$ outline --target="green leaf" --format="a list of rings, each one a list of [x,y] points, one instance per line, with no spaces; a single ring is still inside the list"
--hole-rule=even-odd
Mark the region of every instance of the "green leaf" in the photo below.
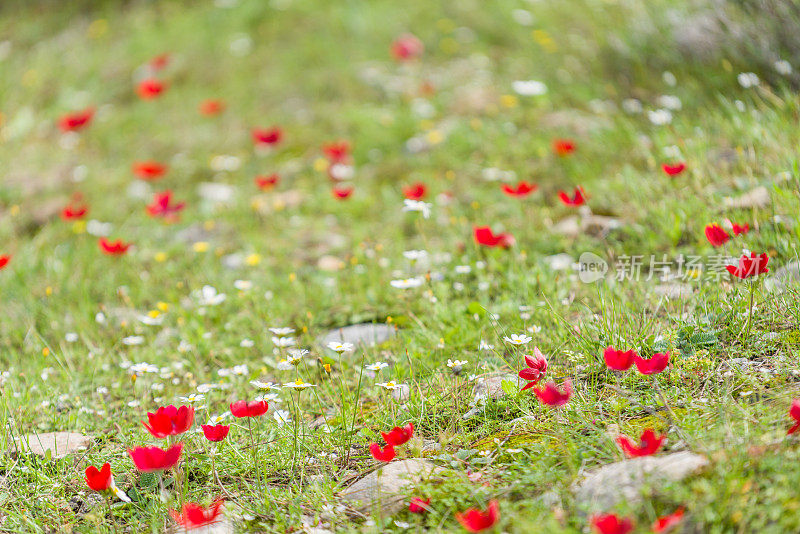
[[[504,392],[508,395],[515,395],[518,391],[518,386],[508,379],[504,379],[501,383],[501,387]]]

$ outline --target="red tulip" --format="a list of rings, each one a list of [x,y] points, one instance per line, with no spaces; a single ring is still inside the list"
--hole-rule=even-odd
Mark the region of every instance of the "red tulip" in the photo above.
[[[686,168],[686,164],[682,162],[672,165],[666,163],[662,164],[662,168],[665,174],[669,176],[676,176],[682,173]]]
[[[170,514],[173,519],[186,530],[189,530],[210,525],[220,520],[224,501],[222,499],[212,503],[207,509],[198,504],[192,503],[187,503],[183,505],[182,514],[180,514],[174,510],[170,510]]]
[[[522,197],[526,196],[534,192],[538,189],[538,185],[523,181],[520,181],[515,187],[508,184],[503,184],[502,189],[505,194],[509,196]]]
[[[715,247],[718,247],[723,245],[730,240],[730,236],[720,225],[716,224],[711,224],[705,227],[705,235],[710,243]]]
[[[795,434],[800,428],[800,399],[798,399],[793,401],[792,405],[789,411],[790,416],[795,420],[795,424],[787,431],[787,435]]]
[[[479,227],[475,226],[473,230],[475,242],[480,245],[490,247],[508,248],[514,245],[515,241],[514,237],[509,233],[504,233],[494,234],[489,226]]]
[[[149,78],[140,82],[137,87],[137,92],[140,98],[144,100],[150,100],[158,98],[167,88],[167,84],[159,80],[153,78]]]
[[[208,99],[201,102],[198,108],[199,111],[202,115],[211,116],[217,115],[225,110],[225,104],[223,100],[215,99]]]
[[[591,523],[595,530],[600,534],[627,534],[633,530],[633,521],[629,518],[620,518],[614,514],[605,514],[592,517]]]
[[[218,442],[224,440],[227,436],[231,427],[227,425],[217,424],[219,425],[201,425],[201,428],[206,439],[212,442]]]
[[[179,408],[172,405],[158,408],[157,412],[147,414],[149,423],[142,422],[146,429],[155,437],[161,439],[186,432],[192,425],[194,418],[194,408],[190,406],[180,406]]]
[[[165,450],[158,447],[138,447],[133,449],[129,449],[128,453],[139,471],[148,472],[167,470],[172,468],[179,462],[184,443],[180,442]]]
[[[576,187],[573,192],[573,196],[571,198],[565,191],[559,191],[558,195],[561,201],[564,205],[571,206],[580,206],[586,203],[586,198],[585,193],[582,187]]]
[[[635,351],[633,350],[624,351],[618,350],[611,346],[608,346],[604,352],[604,360],[607,366],[613,370],[624,371],[629,369],[633,364],[633,360],[637,355]]]
[[[345,188],[333,188],[332,193],[334,197],[341,200],[346,199],[350,197],[354,191],[354,187],[347,187]]]
[[[272,127],[265,129],[257,128],[253,128],[251,132],[252,133],[252,137],[256,145],[264,145],[272,147],[275,146],[281,142],[283,135],[282,130],[278,127]]]
[[[518,376],[530,382],[522,388],[522,392],[535,386],[546,372],[548,364],[546,359],[539,349],[535,347],[533,356],[527,355],[524,356],[527,367],[518,373]]]
[[[132,166],[132,172],[139,178],[143,180],[149,181],[157,179],[164,175],[169,170],[167,166],[156,161],[148,160],[149,161],[135,162]]]
[[[186,204],[185,202],[172,203],[172,193],[169,189],[165,191],[155,194],[153,201],[150,205],[146,206],[147,213],[153,217],[162,217],[170,219],[176,219],[179,212],[185,208]]]
[[[408,508],[410,513],[422,514],[430,510],[431,498],[423,499],[419,497],[415,497],[410,500]]]
[[[107,490],[113,485],[113,481],[111,471],[110,463],[105,463],[99,470],[94,466],[89,466],[85,471],[85,479],[87,484],[92,490],[100,492]]]
[[[83,219],[87,215],[88,211],[88,207],[84,206],[79,206],[75,207],[71,206],[66,206],[61,213],[61,218],[66,221]]]
[[[674,513],[658,518],[653,524],[651,530],[655,533],[664,533],[669,531],[682,522],[684,514],[684,508],[680,507]]]
[[[8,264],[11,258],[11,255],[0,255],[0,270],[4,269]]]
[[[106,255],[110,255],[114,256],[126,254],[131,245],[132,244],[125,244],[122,240],[118,240],[114,242],[109,241],[107,238],[101,237],[98,241],[99,245],[101,249]]]
[[[388,445],[395,446],[401,446],[410,440],[414,432],[414,427],[412,423],[408,423],[408,425],[401,427],[395,427],[388,433],[381,432],[382,437]]]
[[[351,147],[347,141],[338,141],[336,142],[327,143],[322,145],[322,151],[326,158],[332,163],[342,163],[348,160],[350,156]]]
[[[256,176],[254,180],[258,188],[264,191],[271,189],[279,182],[279,176],[276,172],[272,174],[267,176]]]
[[[149,62],[150,68],[156,71],[164,69],[168,65],[170,58],[169,53],[162,53],[152,58]]]
[[[390,462],[394,459],[396,455],[394,447],[390,444],[387,444],[382,450],[378,443],[372,443],[370,446],[370,451],[373,458],[379,461],[386,462]]]
[[[653,354],[651,358],[645,359],[636,354],[634,357],[634,362],[638,370],[641,374],[650,375],[659,373],[665,370],[669,362],[670,352]]]
[[[405,198],[413,200],[421,200],[426,196],[427,190],[426,185],[420,182],[418,182],[410,186],[403,188],[403,194]]]
[[[544,388],[534,388],[533,391],[542,403],[546,404],[553,407],[560,407],[566,405],[570,398],[572,393],[572,389],[571,380],[566,380],[563,385],[563,394],[558,388],[554,382],[549,382],[545,384]]]
[[[72,112],[64,115],[59,119],[58,124],[59,128],[64,132],[71,131],[78,131],[89,125],[93,117],[95,112],[94,108],[90,107],[80,111]]]
[[[620,447],[628,458],[647,456],[652,455],[659,451],[666,439],[666,436],[657,436],[652,429],[645,429],[641,435],[639,445],[626,436],[622,435],[617,438],[617,442]]]
[[[249,402],[243,401],[237,401],[230,404],[230,410],[233,416],[238,418],[251,417],[257,417],[262,415],[268,411],[268,402],[261,400],[263,401],[253,401]]]
[[[726,267],[730,274],[736,277],[743,279],[768,273],[769,269],[766,268],[769,258],[767,254],[763,253],[759,255],[753,252],[749,257],[746,255],[742,255],[739,261],[738,267],[730,265]]]
[[[555,139],[552,144],[553,150],[557,155],[563,157],[568,155],[574,152],[576,148],[574,141],[570,139]]]
[[[487,530],[495,525],[499,518],[499,505],[496,500],[492,500],[485,511],[471,508],[461,513],[456,513],[455,518],[464,528],[470,532],[479,532]]]
[[[750,231],[750,227],[748,223],[743,224],[745,225],[740,225],[736,223],[731,223],[732,229],[734,236],[742,235],[746,234]]]
[[[415,59],[421,56],[424,51],[424,45],[417,37],[410,33],[406,33],[398,37],[391,45],[391,53],[394,59],[398,61],[407,61]]]

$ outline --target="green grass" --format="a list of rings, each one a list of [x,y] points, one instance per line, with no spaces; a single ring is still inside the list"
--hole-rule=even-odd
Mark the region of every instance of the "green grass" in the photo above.
[[[395,519],[432,531],[458,531],[453,513],[499,499],[501,532],[582,532],[589,522],[568,489],[580,471],[623,459],[611,436],[617,430],[635,436],[648,426],[668,435],[667,449],[699,451],[712,461],[707,471],[684,481],[650,489],[648,499],[613,510],[633,517],[643,533],[656,517],[686,506],[685,532],[796,532],[798,442],[784,438],[797,385],[800,310],[797,287],[773,294],[758,286],[754,327],[743,335],[749,302],[748,284],[702,276],[685,282],[693,291],[679,300],[657,295],[658,280],[629,280],[583,284],[572,271],[553,271],[546,256],[592,251],[613,265],[627,255],[674,258],[717,254],[704,238],[704,226],[727,218],[754,228],[723,248],[734,257],[744,248],[770,254],[770,274],[798,258],[798,95],[782,82],[744,90],[736,74],[756,69],[734,58],[712,65],[686,62],[665,43],[644,42],[629,24],[646,13],[637,3],[572,0],[565,2],[324,2],[317,0],[241,0],[231,9],[207,3],[133,2],[120,7],[0,10],[0,35],[11,42],[9,55],[0,62],[0,254],[14,255],[0,275],[0,362],[9,375],[2,388],[3,448],[17,435],[69,429],[97,437],[91,450],[58,461],[13,454],[0,457],[0,531],[161,532],[172,522],[166,511],[179,505],[167,474],[168,503],[157,499],[157,480],[138,474],[124,449],[155,442],[139,424],[146,413],[215,382],[230,386],[207,393],[196,423],[226,411],[229,402],[258,395],[249,380],[293,381],[296,374],[319,387],[298,394],[303,434],[300,461],[294,462],[295,422],[280,427],[269,415],[257,424],[258,459],[271,493],[260,492],[246,425],[235,422],[216,462],[240,531],[286,532],[319,518],[335,531],[392,531]],[[413,421],[419,437],[442,445],[430,458],[451,470],[445,480],[414,489],[432,499],[435,513],[373,518],[375,527],[337,507],[340,484],[373,468],[367,447],[383,429]],[[576,393],[559,419],[529,391],[487,402],[485,413],[464,421],[473,394],[468,375],[519,370],[525,350],[505,344],[502,336],[542,327],[530,336],[549,360],[548,379],[572,378]],[[161,159],[172,169],[152,190],[170,189],[189,204],[177,223],[165,224],[144,213],[149,199],[129,194],[134,160]],[[339,361],[314,345],[329,328],[371,321],[398,325],[397,338]],[[675,420],[646,378],[632,372],[619,379],[603,366],[602,351],[608,345],[635,348],[645,354],[672,349],[672,367],[657,378]],[[222,492],[212,477],[209,442],[191,431],[183,465],[186,498],[207,504]],[[126,257],[105,257],[83,226],[61,221],[57,215],[75,191],[83,194],[92,219],[113,224],[111,236],[136,244]],[[138,501],[114,508],[113,522],[101,506],[77,513],[74,506],[88,498],[82,470],[110,461],[118,484]],[[617,218],[621,225],[601,237],[589,231],[566,237],[552,227],[578,211],[558,203],[557,191],[584,186],[593,213]],[[350,140],[356,169],[354,197],[336,202],[319,164],[323,142]],[[134,91],[134,73],[153,56],[171,52],[164,97],[140,102]],[[269,327],[297,328],[299,346],[313,349],[296,371],[279,371]],[[670,125],[656,126],[643,114],[623,113],[623,100],[636,97],[650,111],[662,94],[681,98]],[[63,112],[96,105],[96,118],[70,149],[54,123]],[[509,198],[485,174],[492,167],[539,184],[539,192],[523,199]],[[400,66],[388,54],[393,38],[410,30],[426,44],[423,60]],[[511,250],[479,249],[472,240],[472,226],[487,224],[515,235]],[[432,217],[402,212],[402,186],[426,182]],[[281,124],[286,140],[267,156],[253,150],[249,128]],[[233,186],[234,201],[221,206],[202,199],[197,186],[208,181]],[[726,208],[725,200],[762,186],[770,193],[766,207]],[[411,386],[410,399],[402,406],[373,383],[392,379]],[[538,98],[514,95],[513,80],[543,80],[549,91]],[[201,307],[193,294],[207,283],[228,296],[221,305]],[[578,150],[566,159],[552,155],[551,142],[557,137],[575,138]],[[224,98],[227,110],[213,119],[196,113],[205,98]],[[658,21],[685,2],[648,1],[647,16]],[[252,183],[254,175],[280,173],[278,190],[261,194]],[[420,289],[396,290],[389,281],[432,272]],[[155,364],[164,372],[133,378],[123,362]],[[689,169],[675,179],[664,176],[660,164],[684,159]],[[506,437],[515,454],[497,451],[490,463],[480,453]],[[389,362],[376,378],[358,376],[362,363]],[[428,250],[430,265],[414,265],[402,252]],[[214,170],[215,156],[237,157],[235,170]],[[322,271],[317,262],[325,255],[340,259],[341,270]],[[270,404],[297,413],[288,389]],[[511,420],[527,414],[537,421],[509,435]],[[409,138],[426,139],[429,149],[416,153],[406,149]],[[534,19],[529,27],[514,21],[514,9],[528,10]],[[469,361],[457,378],[445,364],[449,358]],[[246,374],[221,378],[217,370],[243,364]],[[305,427],[325,414],[334,432]],[[164,321],[151,327],[136,318],[152,311]],[[664,83],[660,63],[668,65],[678,85]],[[614,34],[634,53],[613,53]],[[401,457],[419,453],[420,440],[400,450]],[[243,56],[230,52],[236,42],[251,44]],[[144,336],[142,345],[124,345],[123,337]],[[236,290],[236,279],[253,282],[250,290]],[[230,255],[249,260],[231,269]],[[479,351],[481,339],[496,347]]]

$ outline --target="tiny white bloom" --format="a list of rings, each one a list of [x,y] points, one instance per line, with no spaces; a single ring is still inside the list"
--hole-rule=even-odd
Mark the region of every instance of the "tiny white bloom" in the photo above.
[[[532,339],[531,337],[524,334],[512,334],[509,336],[504,337],[504,340],[509,343],[515,345],[521,345],[529,343]]]
[[[351,343],[332,341],[327,344],[328,348],[338,353],[350,352],[354,350],[354,345]]]
[[[378,386],[391,391],[398,389],[402,387],[402,384],[398,384],[393,381],[387,381],[389,382],[381,383],[376,383],[376,386]]]
[[[142,344],[144,341],[144,337],[142,336],[129,336],[122,339],[122,343],[125,345],[129,345],[129,346]]]
[[[403,212],[411,211],[423,213],[422,214],[425,219],[429,218],[431,213],[431,204],[421,201],[409,199],[404,199],[404,206],[402,210]]]
[[[744,73],[737,74],[737,80],[740,85],[745,89],[753,87],[758,86],[760,82],[759,77],[755,73],[749,72]]]
[[[304,389],[312,387],[316,387],[316,385],[304,382],[302,379],[299,378],[293,382],[285,383],[284,387],[295,389]]]
[[[273,414],[273,418],[278,424],[280,426],[290,421],[290,413],[285,410],[276,410]]]
[[[382,362],[376,362],[365,366],[365,369],[370,371],[377,372],[388,366],[388,363]]]
[[[250,382],[251,385],[259,389],[263,390],[280,389],[280,385],[270,382],[264,382],[257,380],[255,380]]]
[[[482,339],[481,338],[479,346],[479,350],[484,350],[489,351],[495,349],[494,345],[490,344],[484,340]]]
[[[673,117],[671,112],[666,109],[658,109],[656,110],[652,110],[647,113],[649,119],[652,124],[657,125],[665,125],[671,123]]]
[[[253,287],[253,283],[251,281],[247,280],[235,280],[233,285],[237,289],[241,291],[245,291],[250,289]]]
[[[784,60],[778,60],[773,65],[776,71],[780,74],[784,75],[788,75],[792,73],[793,69],[791,65],[788,61]]]
[[[542,82],[535,80],[529,80],[525,81],[519,80],[521,81],[513,81],[512,86],[513,90],[518,94],[522,96],[539,96],[547,93],[547,86]]]
[[[218,293],[215,287],[206,284],[200,291],[195,292],[195,295],[200,305],[207,306],[212,306],[220,304],[226,300],[226,295],[223,293]]]
[[[268,329],[276,336],[283,337],[289,336],[294,333],[295,333],[295,329],[290,327],[272,327]]]
[[[273,336],[272,339],[273,344],[277,347],[288,347],[295,346],[296,342],[295,338],[291,337],[281,337]]]
[[[246,348],[250,348],[254,346],[254,341],[248,338],[244,338],[240,343],[240,347]]]
[[[390,281],[390,285],[395,288],[400,289],[406,289],[415,288],[421,286],[424,282],[424,278],[420,277],[414,277],[412,278],[402,279],[398,279]]]

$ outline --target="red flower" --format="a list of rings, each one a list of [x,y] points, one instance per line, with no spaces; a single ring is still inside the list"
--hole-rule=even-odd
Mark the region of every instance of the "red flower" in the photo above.
[[[560,407],[566,405],[570,398],[572,393],[572,389],[571,380],[566,380],[563,385],[563,394],[558,388],[554,382],[550,382],[546,383],[544,388],[534,388],[533,391],[542,403],[546,404],[553,407]]]
[[[0,255],[0,270],[1,270],[7,266],[11,258],[11,255]]]
[[[278,127],[272,127],[267,129],[253,128],[251,132],[253,139],[256,145],[266,145],[271,147],[276,145],[281,142],[283,135],[282,130]]]
[[[795,424],[787,431],[787,435],[795,434],[800,428],[800,399],[798,399],[793,401],[792,405],[789,411],[790,416],[795,420]]]
[[[170,469],[179,462],[184,443],[180,442],[165,450],[158,447],[138,447],[133,449],[129,449],[128,453],[139,471],[146,472],[160,471]]]
[[[715,247],[718,247],[723,245],[730,240],[730,235],[719,225],[717,223],[706,226],[705,231],[705,235],[710,243]]]
[[[659,451],[666,439],[666,436],[657,436],[652,429],[645,429],[640,437],[640,444],[633,443],[627,436],[622,435],[617,438],[617,442],[620,447],[628,458],[647,456],[652,455]]]
[[[149,78],[140,82],[137,87],[137,92],[140,98],[144,100],[150,100],[158,98],[167,88],[167,84],[159,80],[153,78]]]
[[[149,62],[150,68],[156,71],[161,70],[167,66],[169,62],[170,58],[169,53],[162,53],[152,58]]]
[[[574,152],[576,148],[574,141],[570,139],[555,139],[552,144],[553,151],[559,156],[563,157],[568,155]]]
[[[143,180],[149,181],[157,179],[164,175],[168,170],[167,166],[152,160],[147,160],[149,161],[135,162],[132,166],[132,172],[139,178]]]
[[[202,115],[211,116],[216,115],[220,113],[225,110],[225,105],[224,101],[217,99],[207,99],[200,103],[199,108],[198,106],[199,111]]]
[[[662,164],[662,168],[665,174],[669,176],[676,176],[682,173],[686,168],[686,164],[682,162],[672,165],[666,163]]]
[[[523,197],[528,195],[538,189],[538,185],[523,181],[520,181],[515,187],[508,184],[503,184],[502,189],[505,194],[509,196]]]
[[[59,128],[64,132],[71,131],[77,131],[82,129],[90,124],[95,112],[94,108],[90,107],[80,111],[72,112],[64,115],[59,119],[58,124]]]
[[[192,503],[188,503],[184,504],[181,515],[174,510],[170,510],[170,515],[176,522],[187,530],[193,529],[213,524],[219,520],[219,517],[222,513],[223,499],[213,502],[207,509],[198,504]]]
[[[424,51],[424,45],[417,37],[410,33],[406,33],[398,37],[391,45],[391,53],[394,59],[398,61],[407,61],[415,59],[421,56]]]
[[[118,240],[114,242],[109,241],[107,238],[101,237],[98,242],[101,249],[105,254],[114,256],[126,254],[131,245],[132,244],[125,244],[122,240]]]
[[[680,507],[674,513],[658,518],[653,524],[651,530],[655,533],[663,533],[667,532],[679,524],[683,520],[684,512],[684,508]]]
[[[370,446],[370,451],[373,458],[379,461],[385,462],[389,462],[395,458],[396,454],[394,448],[391,444],[387,444],[382,450],[378,443],[372,443]]]
[[[279,174],[275,173],[267,176],[256,176],[254,180],[258,188],[264,191],[271,189],[278,183],[279,179]]]
[[[573,196],[571,198],[565,191],[559,191],[558,195],[562,203],[568,206],[580,206],[586,203],[586,198],[585,193],[582,187],[576,187],[573,192]]]
[[[382,437],[388,445],[395,446],[401,446],[410,440],[414,432],[414,428],[412,423],[410,423],[403,427],[395,427],[388,433],[381,432]]]
[[[420,182],[418,182],[410,186],[403,188],[403,194],[405,198],[413,200],[420,200],[424,198],[427,192],[426,185]]]
[[[66,221],[73,220],[79,220],[83,218],[87,215],[88,211],[88,207],[84,206],[72,207],[74,206],[66,206],[61,213],[61,218]]]
[[[338,199],[346,199],[350,197],[354,191],[354,187],[345,187],[343,188],[333,188],[332,191],[333,196]]]
[[[734,236],[742,235],[746,234],[750,231],[750,227],[748,223],[743,224],[745,225],[740,225],[736,223],[731,223],[732,229]]]
[[[739,261],[738,267],[730,265],[726,267],[730,274],[736,277],[743,279],[768,273],[769,271],[766,267],[769,260],[768,254],[764,253],[758,255],[753,252],[749,257],[746,255],[742,255]]]
[[[230,430],[230,426],[226,425],[219,424],[217,425],[201,425],[201,428],[206,439],[212,442],[217,442],[221,441],[226,438]]]
[[[527,368],[523,369],[518,373],[518,376],[530,382],[521,389],[524,391],[535,386],[546,372],[548,364],[546,359],[539,349],[535,347],[533,356],[527,355],[524,356]]]
[[[419,497],[415,497],[410,500],[408,508],[410,513],[422,514],[430,510],[431,498],[423,499]]]
[[[611,346],[608,346],[604,352],[604,360],[607,366],[613,370],[622,371],[628,370],[633,364],[633,360],[637,355],[635,351],[633,350],[624,351],[618,350]]]
[[[233,416],[238,418],[251,417],[257,417],[262,415],[268,411],[268,402],[261,400],[263,401],[253,401],[249,402],[245,401],[237,401],[230,404],[230,410]]]
[[[620,518],[614,514],[605,514],[592,517],[591,523],[595,530],[600,534],[627,534],[633,530],[633,521],[629,518]]]
[[[192,425],[194,418],[194,408],[189,406],[180,406],[179,408],[173,405],[169,405],[165,407],[161,407],[154,413],[147,412],[148,420],[149,424],[142,422],[146,429],[155,437],[161,439],[186,432]]]
[[[146,207],[147,213],[153,217],[163,217],[171,219],[176,219],[178,213],[185,208],[186,204],[185,202],[172,203],[172,193],[169,189],[160,193],[156,193],[152,203]]]
[[[489,226],[479,227],[475,226],[474,229],[474,238],[476,243],[483,246],[492,247],[508,248],[514,245],[515,241],[514,237],[509,233],[504,233],[494,234]]]
[[[85,479],[88,486],[93,490],[98,492],[107,490],[112,486],[113,482],[110,465],[109,463],[105,463],[99,470],[94,466],[89,466],[85,471]]]
[[[336,141],[338,142],[327,143],[322,145],[322,151],[326,158],[332,163],[342,163],[349,159],[351,147],[347,141]]]
[[[464,528],[470,532],[480,532],[488,529],[495,525],[499,518],[499,505],[496,500],[492,500],[485,511],[471,508],[461,513],[455,513],[455,518]]]
[[[645,359],[638,355],[634,355],[634,362],[639,372],[646,375],[656,374],[662,372],[667,366],[669,362],[670,352],[653,354],[651,358]]]

